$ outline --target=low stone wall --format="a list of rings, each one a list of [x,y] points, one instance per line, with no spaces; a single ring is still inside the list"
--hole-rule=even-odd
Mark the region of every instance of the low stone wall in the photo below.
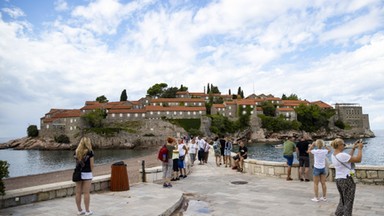
[[[384,185],[384,166],[363,165],[357,165],[355,169],[356,173],[356,177],[358,181],[358,183],[369,184],[380,185]],[[335,169],[333,165],[330,165],[329,168],[330,172],[328,173],[330,174],[328,178],[332,181],[334,181],[335,173]]]
[[[246,159],[244,162],[244,172],[254,175],[264,176],[268,176],[280,178],[287,178],[287,170],[288,168],[286,162],[280,162],[266,161],[251,159]],[[384,166],[375,166],[357,165],[355,171],[356,169],[356,176],[358,180],[358,183],[371,184],[380,185],[384,185]],[[295,180],[299,180],[299,163],[294,163],[292,167],[291,174],[291,178]],[[329,172],[327,179],[329,181],[334,181],[335,171],[334,165],[330,164],[328,168]],[[309,175],[312,180],[312,168],[310,168]]]
[[[71,181],[64,181],[66,182],[61,182],[30,187],[25,188],[6,191],[6,195],[1,197],[1,209],[10,207],[32,203],[42,201],[58,198],[72,196],[75,194],[75,188],[76,184]],[[92,181],[91,192],[102,191],[109,190],[110,182],[110,175],[95,176]]]

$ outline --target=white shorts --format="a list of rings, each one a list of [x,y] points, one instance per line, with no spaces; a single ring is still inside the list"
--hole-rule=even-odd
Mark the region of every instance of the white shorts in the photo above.
[[[92,172],[81,172],[81,179],[84,180],[92,180],[93,177]]]

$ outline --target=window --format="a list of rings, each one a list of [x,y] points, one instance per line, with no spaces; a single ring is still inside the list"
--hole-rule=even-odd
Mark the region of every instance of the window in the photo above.
[[[171,113],[168,111],[165,113],[168,115]]]
[[[182,113],[184,112],[180,111],[180,115],[184,114]]]
[[[71,123],[73,123],[73,119],[71,117],[70,122]]]
[[[194,110],[193,115],[196,115],[196,111],[195,112]]]
[[[71,125],[70,130],[73,130],[72,126]]]
[[[123,117],[123,114],[121,113],[118,115],[121,117]]]
[[[159,116],[161,114],[159,110],[157,113]]]
[[[246,108],[246,105],[243,105],[243,108]]]
[[[127,117],[130,117],[130,113],[127,113]]]
[[[233,113],[229,112],[229,116],[232,116],[232,114]]]
[[[49,129],[49,125],[46,125],[46,129]]]
[[[143,112],[142,117],[145,117],[145,113],[144,114]]]
[[[178,112],[174,111],[174,115],[177,115],[177,113]]]
[[[189,110],[187,114],[190,115],[191,113]]]
[[[115,116],[114,112],[112,115],[112,118],[116,117]]]
[[[202,111],[199,111],[199,114],[202,114]]]
[[[246,113],[246,111],[243,111],[242,114],[245,115]]]
[[[139,114],[135,113],[135,117],[138,117],[138,115]]]
[[[230,106],[227,108],[231,110],[231,106]]]

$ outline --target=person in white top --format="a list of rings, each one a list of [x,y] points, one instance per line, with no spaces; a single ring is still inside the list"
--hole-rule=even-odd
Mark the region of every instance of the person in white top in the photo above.
[[[191,140],[188,145],[188,151],[190,156],[191,162],[191,166],[195,165],[194,164],[195,159],[196,161],[197,149],[198,151],[198,146],[196,142],[196,139],[195,138],[191,139]]]
[[[188,153],[188,151],[183,139],[179,139],[178,142],[179,142],[178,146],[179,156],[179,162],[178,160],[179,165],[178,165],[180,172],[180,174],[179,178],[185,178],[187,177],[186,173],[185,164],[185,157]]]
[[[200,163],[198,164],[200,165],[204,164],[204,155],[205,149],[207,144],[204,139],[199,139],[201,138],[197,137],[197,142],[199,150],[198,151],[198,159]]]
[[[312,144],[308,150],[308,153],[310,153],[314,155],[314,167],[313,171],[314,189],[315,197],[311,200],[315,202],[322,201],[326,201],[326,172],[325,168],[326,164],[326,157],[330,150],[327,146],[324,145],[324,141],[320,139],[319,139],[312,143]],[[319,199],[318,192],[318,188],[319,180],[320,180],[322,187],[322,192],[323,196]],[[314,149],[316,145],[317,149]]]
[[[334,152],[332,155],[332,162],[335,168],[336,174],[335,178],[336,180],[336,185],[339,192],[340,198],[335,214],[337,216],[345,215],[346,216],[352,215],[353,205],[355,194],[356,189],[356,185],[352,177],[355,175],[354,167],[354,163],[360,163],[362,160],[362,153],[363,143],[361,139],[357,141],[352,149],[349,154],[343,152],[345,145],[344,141],[338,138],[331,142],[331,146],[334,148]],[[359,150],[356,156],[354,154],[356,147]]]

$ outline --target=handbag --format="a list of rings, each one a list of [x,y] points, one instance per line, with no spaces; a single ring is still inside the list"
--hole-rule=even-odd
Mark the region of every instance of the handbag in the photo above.
[[[82,181],[81,174],[82,170],[85,165],[84,161],[86,161],[89,157],[87,154],[83,159],[79,161],[76,158],[77,163],[72,176],[72,181],[75,182]]]
[[[82,167],[80,166],[76,166],[76,168],[75,168],[72,176],[72,180],[73,182],[77,182],[82,180],[81,175]]]

